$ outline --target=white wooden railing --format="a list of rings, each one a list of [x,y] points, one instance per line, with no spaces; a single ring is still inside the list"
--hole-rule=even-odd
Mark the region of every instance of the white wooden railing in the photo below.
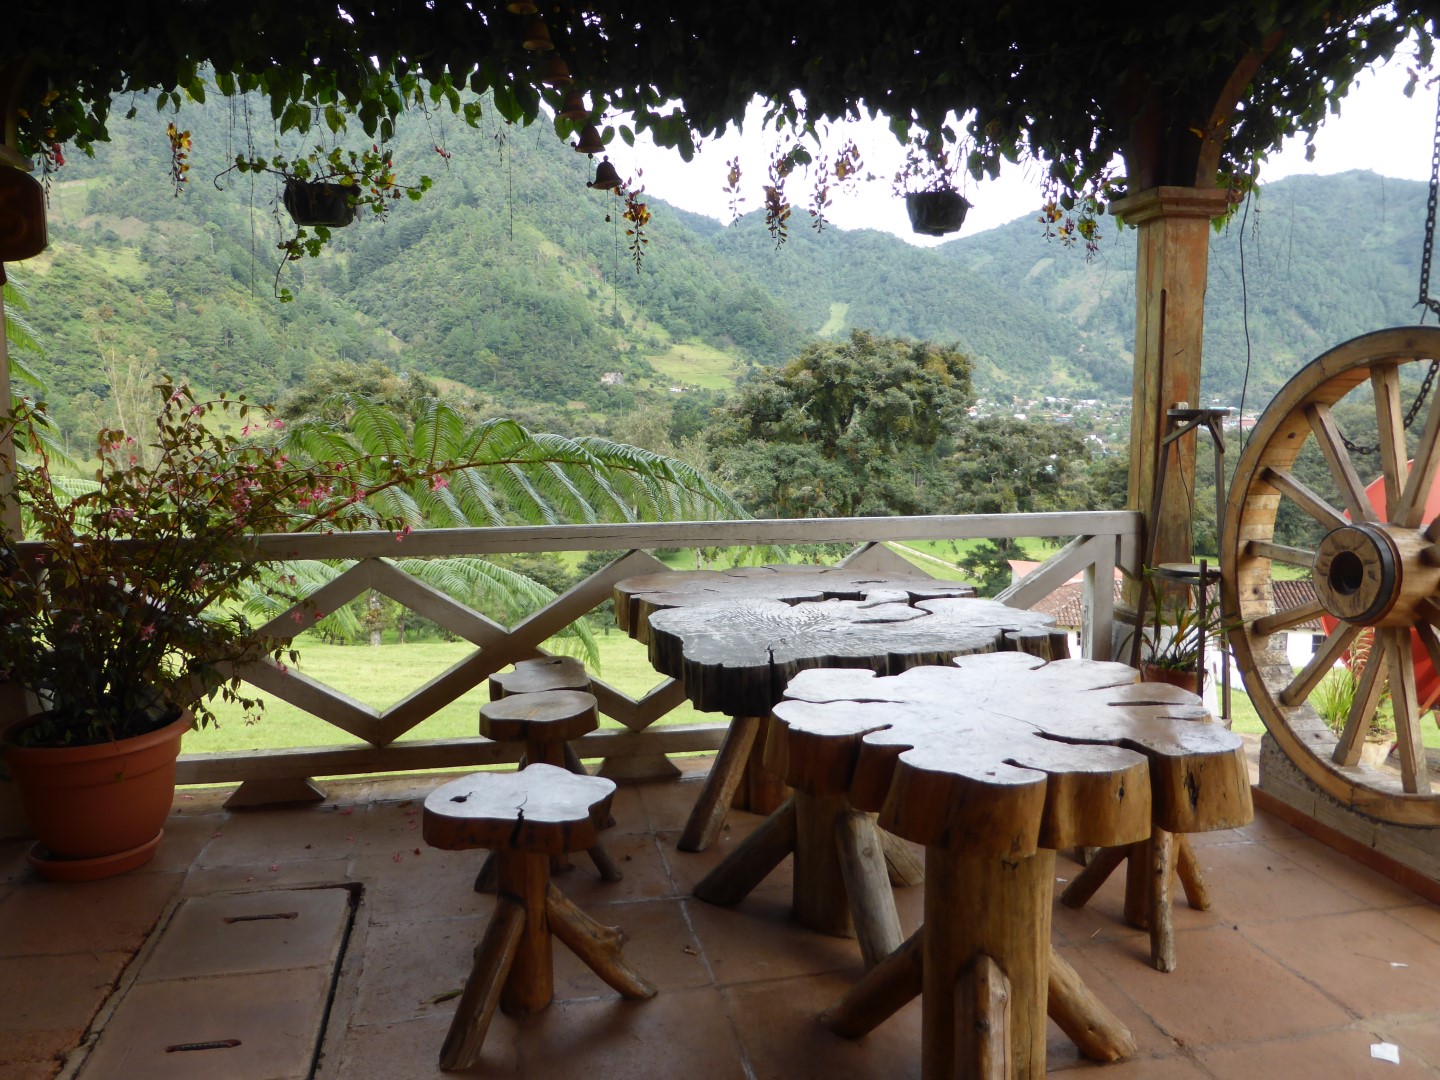
[[[476,646],[474,652],[384,710],[375,709],[299,672],[266,663],[249,666],[242,674],[255,687],[363,740],[366,744],[182,755],[176,780],[181,784],[244,782],[230,805],[314,797],[313,777],[475,767],[516,760],[521,748],[478,737],[395,741],[429,717],[513,662],[540,655],[542,643],[610,598],[614,583],[629,576],[666,570],[646,549],[814,544],[856,545],[846,564],[879,571],[916,570],[882,544],[893,542],[1046,536],[1072,539],[1054,556],[999,597],[1013,606],[1027,608],[1079,574],[1085,581],[1082,653],[1103,660],[1111,655],[1114,567],[1136,569],[1140,516],[1130,511],[1076,513],[706,522],[429,530],[410,533],[399,541],[393,533],[271,535],[260,539],[262,553],[285,559],[323,559],[351,564],[339,577],[271,624],[280,635],[291,636],[318,612],[330,611],[374,589]],[[625,553],[517,625],[507,627],[463,605],[396,568],[389,559],[600,550]],[[638,701],[597,678],[595,690],[602,713],[622,725],[594,733],[575,744],[582,758],[603,758],[612,775],[658,774],[669,765],[663,755],[716,749],[725,723],[651,726],[685,699],[680,686],[666,680]]]

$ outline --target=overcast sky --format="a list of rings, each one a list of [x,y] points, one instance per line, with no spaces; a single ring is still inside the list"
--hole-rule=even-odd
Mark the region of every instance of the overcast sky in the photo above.
[[[1422,82],[1411,99],[1404,96],[1405,61],[1398,58],[1388,66],[1362,76],[1337,115],[1329,118],[1317,134],[1315,161],[1305,162],[1303,141],[1296,140],[1262,167],[1262,183],[1299,173],[1329,174],[1363,167],[1396,179],[1429,180],[1436,113],[1436,93]],[[774,145],[774,131],[760,132],[758,110],[743,136],[730,134],[703,147],[690,164],[676,154],[639,141],[633,149],[616,140],[610,154],[622,176],[639,180],[648,193],[676,206],[729,222],[731,215],[723,188],[728,160],[739,152],[742,170],[743,213],[759,209],[769,149]],[[854,138],[874,179],[847,198],[836,198],[826,218],[841,228],[875,228],[890,232],[912,243],[938,243],[955,237],[932,239],[917,236],[911,231],[903,200],[891,194],[891,180],[902,158],[902,150],[883,124],[871,122],[838,128],[826,146],[840,146],[845,135]],[[973,183],[962,189],[973,205],[961,235],[969,235],[1037,212],[1042,201],[1039,170],[1033,166],[1006,166],[1000,180]],[[796,208],[793,228],[808,226],[806,179],[793,178],[788,193]]]

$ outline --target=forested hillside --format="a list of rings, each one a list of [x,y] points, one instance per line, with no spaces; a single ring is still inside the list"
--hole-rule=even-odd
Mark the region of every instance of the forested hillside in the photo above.
[[[1268,186],[1222,230],[1212,235],[1206,309],[1205,392],[1231,405],[1238,403],[1247,360],[1247,322],[1251,365],[1247,406],[1262,404],[1301,366],[1329,347],[1371,330],[1418,321],[1418,278],[1426,211],[1425,184],[1384,178],[1365,170],[1324,177],[1292,177]],[[1111,394],[1129,394],[1129,350],[1133,347],[1135,234],[1107,221],[1099,255],[1090,261],[1037,237],[1039,225],[1024,220],[941,246],[937,252],[996,285],[1004,295],[1042,308],[1077,328],[1084,350],[1072,358]]]
[[[818,336],[841,340],[852,328],[932,340],[972,357],[974,390],[981,396],[1046,394],[1123,399],[1130,393],[1135,235],[1109,221],[1096,259],[1047,240],[1032,218],[925,250],[876,231],[813,230],[798,209],[779,249],[756,213],[731,226],[672,209],[651,196],[644,257],[637,272],[615,196],[586,187],[596,163],[566,146],[547,128],[473,130],[438,116],[414,121],[394,142],[401,183],[429,174],[435,186],[420,202],[400,201],[386,218],[361,217],[318,256],[283,267],[278,283],[296,296],[291,304],[275,299],[276,243],[290,234],[274,178],[224,171],[238,151],[274,152],[268,116],[223,102],[186,106],[179,120],[194,133],[190,179],[176,196],[170,186],[166,118],[144,102],[95,158],[68,162],[51,184],[51,248],[11,271],[31,297],[27,317],[49,352],[38,361],[63,424],[89,431],[102,408],[164,370],[205,386],[276,400],[320,361],[380,359],[508,412],[541,409],[551,428],[592,429],[650,402],[673,402],[672,388],[729,389],[753,367],[790,359]],[[1422,185],[1357,173],[1277,182],[1213,241],[1207,316],[1206,393],[1235,405],[1246,373],[1247,309],[1251,365],[1247,405],[1261,405],[1297,366],[1327,346],[1379,326],[1413,321],[1425,193]],[[617,144],[612,153],[624,176],[628,150]],[[874,198],[894,197],[877,183]]]

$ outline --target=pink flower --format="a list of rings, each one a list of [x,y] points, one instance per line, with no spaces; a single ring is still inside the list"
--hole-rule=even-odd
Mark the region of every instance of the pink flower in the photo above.
[[[400,542],[413,531],[410,525],[406,524],[401,531],[395,534],[396,542]]]
[[[447,476],[437,474],[431,478],[430,487],[432,491],[442,489],[449,486],[449,481]]]
[[[147,624],[142,626],[139,632],[139,636],[142,641],[148,641],[155,635],[156,627],[152,624]]]
[[[303,623],[305,618],[304,613],[300,611],[293,611],[291,615],[292,620],[298,625]]]
[[[279,429],[284,428],[285,425],[283,420],[279,418],[274,418],[270,420],[269,425],[272,429]]]

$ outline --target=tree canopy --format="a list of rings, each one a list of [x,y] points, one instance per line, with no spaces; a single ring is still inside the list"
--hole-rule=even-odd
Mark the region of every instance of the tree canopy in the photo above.
[[[708,435],[715,452],[715,470],[733,486],[740,500],[760,514],[784,517],[845,516],[924,512],[926,479],[932,479],[936,460],[971,399],[969,360],[954,350],[901,338],[884,338],[856,329],[846,341],[812,344],[784,366],[762,370],[742,386],[735,402],[719,414]]]
[[[475,4],[469,0],[419,0],[357,8],[307,0],[256,0],[249,2],[128,0],[100,7],[22,2],[7,8],[0,44],[0,112],[7,116],[6,142],[24,154],[58,155],[104,138],[112,98],[149,88],[177,107],[186,96],[256,90],[267,96],[281,131],[341,131],[352,118],[369,138],[387,138],[395,117],[408,109],[448,108],[477,121],[479,94],[490,90],[504,119],[528,123],[561,111],[567,89],[588,92],[588,114],[553,121],[564,138],[591,120],[603,124],[621,116],[688,157],[698,141],[739,124],[756,95],[772,103],[771,119],[794,134],[814,135],[830,120],[881,112],[902,139],[921,132],[923,154],[946,153],[945,169],[961,165],[977,176],[996,173],[1004,161],[1041,160],[1063,202],[1093,192],[1167,184],[1206,185],[1245,178],[1286,136],[1314,131],[1365,65],[1390,58],[1414,33],[1419,64],[1429,64],[1437,5],[1431,2],[1233,0],[1193,8],[1138,3],[1088,16],[1059,3],[877,4],[846,0],[823,7],[754,0],[674,4],[667,0],[602,0],[580,7]],[[796,142],[779,173],[811,160],[811,150]],[[1125,156],[1129,176],[1108,184],[1117,153]]]

